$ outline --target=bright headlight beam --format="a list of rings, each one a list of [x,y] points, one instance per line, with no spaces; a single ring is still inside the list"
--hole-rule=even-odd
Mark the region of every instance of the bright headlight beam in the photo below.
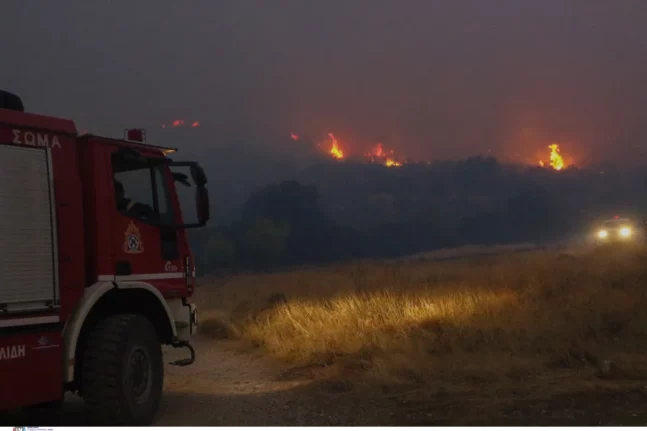
[[[624,237],[627,237],[631,235],[631,229],[627,227],[625,227],[620,230],[620,235]]]
[[[609,233],[605,230],[600,230],[598,233],[598,237],[601,238],[607,238],[608,234]]]

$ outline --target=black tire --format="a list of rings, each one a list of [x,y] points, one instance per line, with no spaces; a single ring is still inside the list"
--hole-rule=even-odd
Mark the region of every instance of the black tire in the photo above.
[[[147,426],[152,423],[158,410],[162,392],[164,373],[162,351],[155,329],[149,320],[142,316],[134,314],[121,314],[108,317],[98,323],[88,336],[81,367],[81,396],[100,422],[118,425]]]

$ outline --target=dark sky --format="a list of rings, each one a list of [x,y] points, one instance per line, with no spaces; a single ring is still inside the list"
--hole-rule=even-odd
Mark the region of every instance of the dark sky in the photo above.
[[[552,140],[561,142],[563,151],[581,163],[607,158],[623,162],[641,162],[647,154],[647,0],[327,0],[79,1],[54,2],[6,0],[0,16],[2,62],[0,87],[20,94],[29,110],[73,118],[81,128],[112,135],[122,135],[124,127],[148,127],[154,136],[163,132],[158,125],[173,118],[199,119],[205,146],[217,147],[230,140],[289,135],[291,131],[315,138],[334,131],[343,147],[361,152],[380,139],[403,155],[418,158],[454,158],[489,152],[504,160],[535,160]]]

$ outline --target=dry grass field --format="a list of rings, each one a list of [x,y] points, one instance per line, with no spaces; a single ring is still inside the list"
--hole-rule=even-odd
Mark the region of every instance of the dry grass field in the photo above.
[[[584,402],[590,407],[610,393],[643,390],[643,402],[647,402],[647,260],[647,249],[622,247],[583,251],[579,253],[537,252],[511,253],[446,262],[436,262],[417,259],[406,262],[363,262],[265,275],[251,275],[202,281],[198,301],[201,307],[201,331],[214,337],[240,339],[241,345],[284,363],[295,372],[336,384],[349,392],[381,394],[413,403],[435,400],[449,410],[469,412],[471,419],[498,412],[516,412],[518,400],[532,400],[532,405],[546,411],[563,396],[578,394],[593,397]]]

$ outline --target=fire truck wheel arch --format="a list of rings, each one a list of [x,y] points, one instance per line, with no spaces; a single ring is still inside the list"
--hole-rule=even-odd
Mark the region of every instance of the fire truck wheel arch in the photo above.
[[[145,293],[147,300],[162,307],[164,313],[168,319],[168,324],[173,338],[177,337],[177,331],[174,317],[168,304],[164,298],[158,290],[150,284],[143,282],[122,282],[118,283],[108,282],[98,282],[85,289],[85,292],[74,312],[67,321],[63,330],[64,348],[64,381],[67,383],[74,381],[75,373],[75,361],[77,346],[81,332],[88,317],[92,311],[105,298],[110,294],[115,294],[137,292]]]

